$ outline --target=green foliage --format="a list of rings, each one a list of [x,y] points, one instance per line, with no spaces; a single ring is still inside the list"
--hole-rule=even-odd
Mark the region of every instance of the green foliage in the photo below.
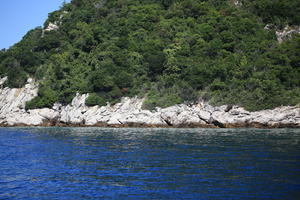
[[[26,102],[26,107],[24,108],[29,109],[38,108],[49,107],[49,108],[53,106],[54,103],[58,101],[58,96],[57,92],[53,90],[46,85],[41,85],[38,92],[38,96],[30,101],[28,102]]]
[[[2,63],[6,71],[6,75],[7,75],[10,77],[6,83],[7,86],[12,87],[19,87],[23,86],[26,82],[27,78],[27,74],[25,73],[21,67],[19,62],[16,59],[9,57],[5,59],[3,63]],[[18,73],[15,77],[16,72],[18,72]]]
[[[280,28],[287,24],[294,25],[300,24],[299,13],[299,1],[241,0],[242,6],[234,6],[233,1],[211,0],[140,0],[74,0],[70,3],[63,4],[60,10],[50,13],[45,25],[46,28],[50,22],[58,24],[58,30],[46,31],[39,27],[28,32],[21,41],[9,49],[0,51],[0,76],[8,76],[7,85],[11,87],[22,87],[28,77],[33,77],[40,82],[39,96],[27,103],[26,108],[51,107],[53,103],[58,101],[64,104],[70,103],[76,93],[90,93],[87,105],[103,105],[107,102],[116,103],[123,96],[140,96],[147,97],[144,106],[146,108],[164,107],[184,102],[192,102],[201,97],[215,104],[239,104],[251,110],[263,109],[283,105],[291,105],[299,103],[300,73],[299,59],[300,45],[300,36],[295,36],[290,40],[278,45],[274,30],[264,30],[265,23],[271,23]]]
[[[143,108],[146,109],[152,110],[156,107],[162,107],[162,108],[170,106],[184,102],[188,103],[191,102],[195,102],[197,99],[197,92],[187,83],[183,81],[178,80],[177,84],[174,85],[170,87],[171,86],[166,85],[165,86],[163,82],[159,82],[155,84],[153,84],[150,90],[147,95],[147,97],[143,105]]]
[[[286,23],[293,24],[300,24],[300,18],[299,14],[300,10],[300,2],[297,0],[257,0],[255,1],[243,0],[244,6],[246,8],[253,12],[262,18],[265,23],[270,23],[278,25],[282,25]]]
[[[105,72],[99,71],[95,71],[91,76],[91,77],[90,81],[92,85],[93,91],[99,92],[103,91],[108,92],[112,90],[114,85],[113,79],[110,75],[103,73]]]
[[[102,106],[106,105],[106,103],[103,97],[100,96],[95,93],[90,93],[86,101],[86,105],[91,106],[96,106],[94,105]]]
[[[158,93],[157,91],[153,91],[149,92],[148,96],[143,105],[143,109],[146,109],[153,110],[157,107],[162,107],[162,108],[174,105],[174,104],[178,104],[182,102],[182,99],[178,96],[179,95],[171,90],[173,89],[168,89],[170,90],[164,90],[164,93]]]

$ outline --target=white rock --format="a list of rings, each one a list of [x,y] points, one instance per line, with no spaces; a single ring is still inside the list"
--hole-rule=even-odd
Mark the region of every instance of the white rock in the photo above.
[[[42,108],[44,109],[39,109],[29,110],[29,113],[33,115],[40,115],[43,119],[47,120],[51,120],[55,119],[59,117],[59,112],[55,110],[47,108]]]
[[[2,86],[7,79],[7,77],[2,77],[4,78],[0,78],[0,86]]]
[[[45,31],[49,31],[56,30],[59,28],[57,24],[54,22],[55,23],[50,22],[46,29],[45,30]]]
[[[13,89],[7,88],[8,87],[1,89],[0,87],[0,115],[1,123],[5,123],[9,125],[12,125],[20,123],[21,124],[29,124],[34,123],[34,124],[42,122],[38,116],[32,116],[32,117],[24,110],[26,102],[31,100],[32,99],[36,96],[37,96],[38,87],[37,86],[32,79],[28,79],[28,83],[23,87],[25,88],[11,88]],[[5,78],[4,78],[0,80],[3,82],[7,79]]]
[[[276,33],[277,39],[279,43],[281,43],[286,40],[291,39],[294,34],[300,34],[300,26],[291,27],[287,25],[283,30],[277,30]]]
[[[204,125],[211,124],[227,126],[241,125],[262,124],[267,126],[290,125],[300,127],[300,105],[296,106],[288,106],[276,108],[272,110],[265,110],[254,112],[247,112],[244,108],[236,106],[229,107],[227,106],[214,107],[206,103],[202,102],[192,105],[179,104],[166,108],[157,108],[156,111],[143,110],[142,106],[144,99],[138,98],[130,98],[126,97],[122,98],[121,102],[114,105],[88,107],[84,104],[89,94],[77,94],[69,105],[63,106],[59,103],[55,103],[52,109],[48,108],[36,109],[25,111],[25,103],[37,96],[38,87],[33,79],[28,79],[28,83],[22,88],[0,88],[0,124],[7,125],[39,125],[46,121],[57,120],[63,123],[70,124],[76,124],[95,125],[98,123],[102,123],[110,125],[133,124],[156,125],[172,125],[176,126],[193,124]],[[7,78],[0,78],[0,85],[4,83]]]

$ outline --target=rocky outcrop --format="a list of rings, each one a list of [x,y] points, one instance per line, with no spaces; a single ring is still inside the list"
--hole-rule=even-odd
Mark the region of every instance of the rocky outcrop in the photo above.
[[[233,0],[233,4],[238,7],[241,7],[243,5],[241,1],[235,0]]]
[[[62,23],[62,19],[70,12],[64,11],[60,14],[59,19],[58,21],[50,22],[48,25],[43,31],[50,31],[57,30],[59,29],[59,25],[63,24]]]
[[[6,78],[0,79],[0,124],[4,126],[26,125],[31,126],[55,126],[53,125],[62,126],[68,125],[77,126],[103,126],[124,127],[128,126],[145,127],[246,127],[300,127],[300,105],[280,107],[272,110],[266,110],[254,112],[250,112],[241,107],[235,106],[226,106],[214,107],[204,102],[200,102],[196,104],[192,105],[181,104],[162,109],[158,107],[155,111],[143,110],[142,106],[144,99],[135,97],[135,98],[124,97],[121,102],[114,105],[98,106],[89,107],[85,105],[87,94],[78,94],[69,105],[64,106],[57,103],[51,108],[25,110],[25,103],[37,96],[38,85],[32,79],[28,79],[28,82],[24,88],[1,88]]]
[[[28,83],[26,84],[24,88],[15,88],[11,89],[6,87],[7,88],[0,88],[0,124],[10,125],[21,124],[26,124],[37,125],[42,122],[43,118],[38,115],[37,112],[30,111],[26,112],[25,107],[25,103],[33,98],[37,95],[38,88],[32,79],[28,79]],[[4,79],[0,79],[1,86],[7,78],[2,78]]]
[[[282,30],[277,30],[276,33],[277,39],[279,43],[283,43],[282,42],[290,39],[296,34],[300,34],[300,26],[295,26],[293,27],[287,26]]]
[[[48,31],[57,30],[59,27],[56,22],[52,23],[51,21],[49,24],[45,29],[45,31]]]
[[[294,35],[299,34],[300,34],[300,26],[290,26],[288,25],[283,28],[284,29],[279,29],[276,25],[272,24],[266,24],[266,27],[265,25],[264,30],[268,31],[271,30],[275,30],[275,32],[277,39],[278,43],[281,43],[288,40],[292,39]]]

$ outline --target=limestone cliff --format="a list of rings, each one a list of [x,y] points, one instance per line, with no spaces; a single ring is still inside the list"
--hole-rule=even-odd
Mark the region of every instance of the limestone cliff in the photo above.
[[[271,110],[265,110],[254,112],[247,111],[241,107],[235,106],[226,106],[214,107],[204,102],[199,102],[193,105],[189,105],[181,104],[162,109],[158,108],[154,111],[142,110],[143,99],[139,98],[132,98],[124,97],[121,102],[114,105],[88,107],[84,104],[89,94],[77,94],[69,105],[64,106],[57,103],[51,109],[47,108],[29,110],[25,110],[25,103],[37,96],[38,85],[32,79],[28,79],[28,82],[24,88],[2,88],[1,86],[5,82],[6,78],[0,79],[0,125],[5,126],[27,125],[30,126],[75,125],[86,126],[108,126],[121,127],[132,126],[155,127],[251,127],[300,127],[300,106],[289,106],[281,107]]]

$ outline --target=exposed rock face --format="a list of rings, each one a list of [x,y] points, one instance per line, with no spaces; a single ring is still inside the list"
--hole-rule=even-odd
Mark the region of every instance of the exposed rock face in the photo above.
[[[26,84],[24,88],[15,88],[11,89],[6,87],[7,88],[0,88],[0,124],[14,125],[15,124],[28,124],[37,125],[42,122],[43,118],[39,116],[36,112],[30,113],[32,111],[26,112],[25,107],[25,103],[33,98],[37,95],[38,88],[32,79],[28,79],[28,83]],[[6,78],[2,78],[0,83],[3,84]]]
[[[47,27],[46,27],[45,31],[48,31],[57,30],[59,27],[56,22],[52,23],[51,21]]]
[[[276,33],[277,39],[279,43],[282,43],[284,41],[292,38],[294,34],[300,34],[300,26],[293,27],[287,26],[282,30],[277,30]]]
[[[121,102],[111,106],[110,105],[99,107],[100,106],[89,107],[85,105],[87,94],[77,94],[72,103],[66,106],[57,103],[51,109],[47,108],[29,110],[25,111],[25,103],[35,97],[38,89],[37,85],[32,79],[28,79],[28,82],[24,88],[5,88],[1,89],[1,85],[5,82],[6,78],[0,79],[0,122],[1,126],[29,125],[33,126],[42,125],[48,126],[53,125],[107,126],[112,126],[121,127],[125,126],[166,127],[260,127],[300,127],[300,105],[280,107],[272,110],[266,110],[254,112],[247,111],[241,107],[235,106],[230,107],[228,106],[215,107],[203,102],[189,106],[184,104],[176,105],[162,109],[158,107],[156,111],[142,110],[143,99],[124,97]]]
[[[234,5],[238,7],[241,7],[243,5],[241,1],[235,0],[234,1]]]
[[[49,31],[58,30],[60,25],[62,24],[62,19],[70,12],[66,11],[63,11],[60,15],[58,20],[53,22],[50,22],[48,25],[43,31]]]

